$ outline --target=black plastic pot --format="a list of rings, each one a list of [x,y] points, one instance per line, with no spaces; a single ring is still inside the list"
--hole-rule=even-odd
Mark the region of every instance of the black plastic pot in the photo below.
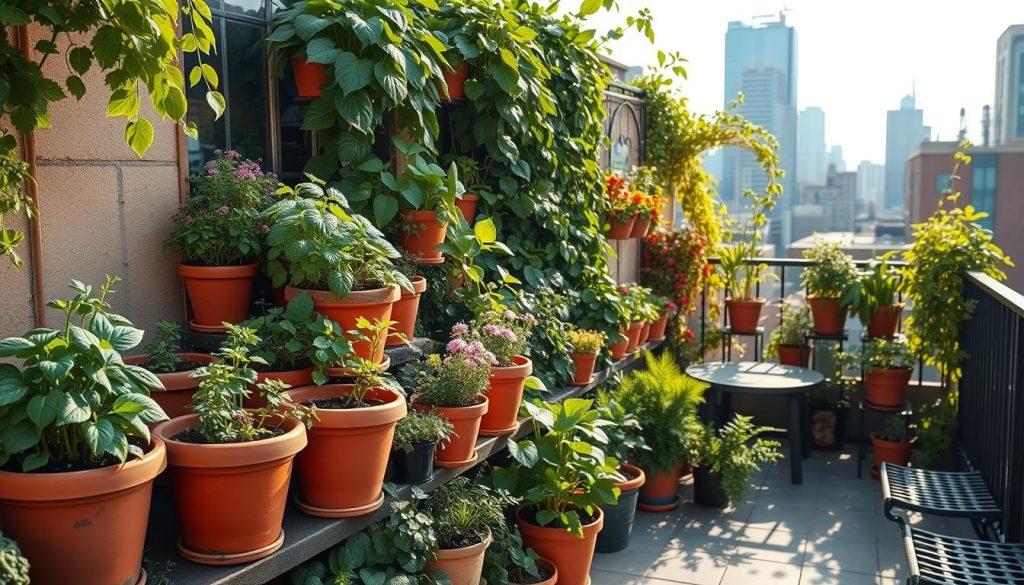
[[[636,506],[639,494],[639,488],[624,491],[620,494],[617,505],[602,505],[601,509],[605,514],[604,526],[598,534],[595,551],[601,553],[612,553],[620,551],[628,547],[636,510]]]
[[[404,484],[420,484],[428,481],[433,477],[434,466],[433,462],[436,442],[430,442],[414,445],[411,453],[406,453],[400,450],[392,451],[391,456],[392,478],[395,483]]]
[[[699,505],[708,507],[723,509],[729,505],[729,499],[721,488],[721,473],[713,473],[706,469],[697,467],[693,471],[694,493],[694,502]]]

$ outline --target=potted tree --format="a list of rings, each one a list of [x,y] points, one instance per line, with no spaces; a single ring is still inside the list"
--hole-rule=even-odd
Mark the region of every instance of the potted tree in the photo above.
[[[781,324],[773,330],[766,348],[767,355],[777,355],[779,364],[805,368],[809,366],[811,347],[806,338],[806,334],[810,330],[811,324],[810,310],[804,305],[793,305],[786,303],[781,306]]]
[[[813,328],[816,333],[823,335],[839,335],[844,331],[848,308],[845,300],[849,288],[857,282],[857,270],[852,258],[843,252],[839,242],[819,239],[814,246],[803,253],[804,258],[812,261],[811,265],[803,270],[802,279],[808,293],[808,299],[813,317]]]
[[[608,206],[607,222],[609,226],[607,235],[608,239],[617,240],[629,239],[637,219],[636,213],[628,192],[628,181],[623,177],[609,170],[605,177],[605,195]]]
[[[506,500],[482,484],[472,483],[465,477],[459,477],[448,482],[432,493],[426,502],[426,510],[434,520],[438,546],[435,559],[427,562],[426,569],[427,574],[444,573],[452,585],[479,585],[483,571],[486,550],[492,543],[492,525],[501,531],[505,526],[503,508]]]
[[[874,405],[886,407],[902,406],[905,401],[905,394],[911,378],[915,359],[904,342],[882,339],[866,341],[859,357],[864,373],[865,399]]]
[[[643,438],[641,426],[636,416],[627,410],[615,400],[611,393],[601,390],[598,394],[596,403],[600,418],[600,426],[606,436],[602,447],[606,455],[613,457],[620,462],[618,469],[624,480],[616,484],[620,491],[617,503],[612,505],[606,504],[602,506],[605,518],[604,527],[598,535],[595,551],[603,553],[618,552],[628,547],[640,490],[646,481],[644,470],[627,462],[638,452],[649,450]]]
[[[574,328],[567,333],[572,349],[572,357],[575,369],[572,385],[579,386],[586,386],[594,381],[594,372],[598,355],[605,345],[606,337],[603,332],[591,330]]]
[[[427,161],[422,154],[422,146],[405,144],[400,138],[396,142],[409,158],[400,178],[396,178],[387,171],[381,173],[383,184],[391,191],[392,195],[376,195],[389,202],[389,197],[402,202],[408,207],[399,211],[398,243],[422,264],[436,265],[445,263],[444,255],[438,248],[445,240],[449,223],[461,221],[455,203],[460,184],[456,167],[452,164],[447,172],[435,163]],[[376,212],[378,205],[375,198],[375,217],[381,227],[391,219]]]
[[[868,337],[892,339],[896,335],[904,304],[896,301],[900,289],[902,280],[899,274],[891,270],[887,261],[891,254],[886,254],[876,261],[872,261],[867,272],[860,274],[854,284],[847,289],[842,302],[848,305],[866,327]]]
[[[694,468],[694,500],[698,505],[725,509],[732,502],[740,501],[749,489],[751,476],[764,463],[773,463],[781,457],[778,442],[759,438],[760,435],[771,430],[767,427],[758,427],[753,424],[752,418],[736,414],[732,420],[719,429],[697,426],[698,431],[691,445],[694,450],[691,455]]]
[[[884,431],[875,432],[870,435],[874,457],[874,461],[871,469],[873,477],[878,478],[880,474],[880,466],[883,462],[902,466],[906,466],[910,460],[912,444],[910,440],[906,423],[900,416],[895,415],[888,418],[886,422],[886,427]]]
[[[428,282],[425,276],[417,274],[416,265],[412,258],[407,255],[402,255],[395,263],[397,268],[409,279],[413,290],[402,290],[400,299],[392,306],[392,320],[395,322],[387,339],[386,346],[391,347],[405,344],[414,337],[421,296],[427,290]]]
[[[434,471],[433,462],[436,449],[440,442],[448,440],[455,428],[450,422],[433,412],[423,412],[411,411],[396,424],[390,459],[394,482],[401,484],[420,484],[431,480]]]
[[[0,358],[19,361],[0,365],[0,425],[4,430],[0,443],[0,521],[7,536],[17,541],[31,565],[30,575],[33,583],[70,583],[90,585],[139,582],[153,480],[166,466],[164,442],[151,438],[147,425],[167,418],[147,392],[161,387],[158,379],[144,368],[123,363],[119,352],[133,349],[144,334],[123,317],[110,312],[106,299],[117,279],[109,277],[94,297],[92,287],[73,280],[74,298],[48,302],[49,307],[65,314],[61,330],[37,329],[0,341]]]
[[[193,397],[193,414],[175,418],[156,427],[153,434],[166,443],[171,471],[172,490],[181,532],[178,549],[186,559],[201,564],[224,565],[248,562],[270,555],[283,545],[284,535],[281,528],[293,459],[306,445],[306,423],[313,418],[313,410],[300,405],[288,404],[283,397],[284,384],[274,378],[256,384],[257,374],[252,365],[265,365],[263,359],[250,353],[259,340],[253,330],[229,324],[227,339],[216,354],[219,361],[196,371],[201,384]],[[245,410],[243,404],[254,385],[268,404],[262,408]]]
[[[164,389],[152,389],[151,396],[170,418],[187,414],[193,393],[198,386],[198,381],[191,376],[195,370],[214,361],[214,356],[204,353],[184,352],[182,346],[182,330],[178,324],[168,321],[161,321],[156,324],[156,340],[146,345],[143,354],[123,357],[124,364],[141,366],[157,376]]]

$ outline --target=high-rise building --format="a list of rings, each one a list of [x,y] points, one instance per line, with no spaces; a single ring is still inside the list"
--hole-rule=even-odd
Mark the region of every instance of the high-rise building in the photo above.
[[[863,205],[866,211],[876,212],[883,204],[883,200],[885,181],[885,166],[867,161],[862,161],[857,168],[857,198],[859,205]]]
[[[923,110],[915,108],[915,96],[909,95],[902,99],[898,110],[887,111],[885,177],[885,189],[883,203],[883,211],[903,213],[908,209],[905,196],[906,186],[906,164],[909,154],[930,138],[931,128],[923,124]]]
[[[833,145],[829,150],[827,156],[827,165],[830,167],[835,167],[837,172],[847,172],[847,167],[843,152],[843,149],[841,145]]]
[[[999,37],[997,44],[996,91],[993,116],[993,130],[994,144],[998,145],[1013,141],[1024,141],[1024,25],[1012,25]]]
[[[825,185],[810,185],[803,188],[800,199],[800,204],[793,207],[791,236],[793,240],[801,239],[815,232],[853,232],[855,224],[855,203],[857,188],[857,173],[838,171],[834,165],[830,164]]]
[[[796,181],[799,187],[809,185],[824,185],[827,174],[825,131],[825,112],[819,107],[809,107],[800,111],[798,119],[797,162],[797,174]]]

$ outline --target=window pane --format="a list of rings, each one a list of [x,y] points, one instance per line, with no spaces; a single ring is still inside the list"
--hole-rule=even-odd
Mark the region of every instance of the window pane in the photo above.
[[[268,100],[266,58],[266,50],[260,39],[265,35],[265,27],[229,20],[226,24],[227,51],[225,55],[227,62],[228,73],[225,85],[230,121],[230,147],[238,151],[245,157],[254,159],[261,158],[270,163],[267,128],[268,124]]]
[[[266,18],[266,2],[263,0],[224,0],[224,11],[241,14],[253,17],[262,18]]]
[[[205,84],[201,83],[187,90],[188,108],[187,120],[196,124],[198,131],[198,140],[188,138],[188,152],[190,173],[198,172],[205,161],[213,157],[213,151],[218,148],[222,148],[227,144],[225,119],[215,120],[213,112],[207,103]],[[202,55],[203,63],[212,66],[217,72],[223,85],[225,76],[219,55],[223,54],[223,40],[220,35],[222,19],[215,16],[212,25],[216,39],[216,50],[209,55]],[[196,53],[186,53],[184,63],[186,80],[194,66],[199,65]]]

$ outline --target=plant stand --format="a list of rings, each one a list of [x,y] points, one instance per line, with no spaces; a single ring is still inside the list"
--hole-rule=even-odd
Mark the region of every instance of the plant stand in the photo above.
[[[845,329],[841,334],[833,335],[819,334],[811,330],[804,334],[805,345],[812,345],[809,367],[811,369],[815,369],[815,355],[817,348],[817,344],[812,342],[817,341],[821,341],[827,344],[829,343],[838,345],[839,350],[843,352],[845,344],[848,340],[848,333]]]
[[[759,327],[752,332],[736,332],[732,330],[731,326],[726,325],[721,331],[722,335],[722,360],[728,362],[732,360],[731,342],[732,336],[743,337],[752,337],[754,340],[754,351],[755,355],[752,361],[759,362],[763,361],[762,356],[762,352],[764,345],[764,327]]]
[[[862,476],[862,464],[866,456],[866,451],[867,435],[864,429],[865,410],[879,413],[896,414],[904,418],[904,424],[909,427],[913,413],[913,408],[911,403],[908,399],[902,406],[886,407],[873,404],[864,399],[860,399],[858,409],[858,423],[857,436],[858,444],[857,467],[857,477],[859,480]]]

